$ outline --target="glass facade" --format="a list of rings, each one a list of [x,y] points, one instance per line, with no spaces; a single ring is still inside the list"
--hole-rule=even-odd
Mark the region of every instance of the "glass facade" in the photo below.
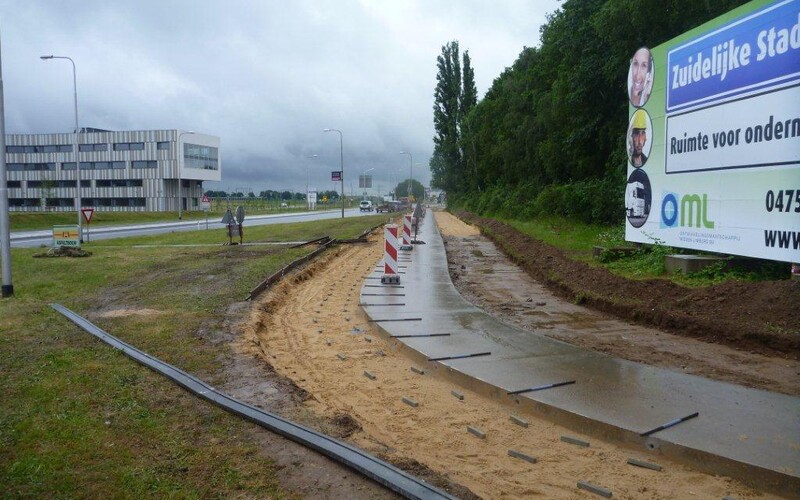
[[[184,143],[184,167],[189,168],[208,170],[219,170],[218,152],[218,148],[206,146]]]

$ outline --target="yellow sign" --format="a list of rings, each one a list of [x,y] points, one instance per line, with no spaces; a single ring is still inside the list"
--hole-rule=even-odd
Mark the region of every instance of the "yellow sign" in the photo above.
[[[59,226],[53,226],[53,246],[58,248],[62,246],[80,248],[80,239],[79,226],[75,225],[61,225]]]

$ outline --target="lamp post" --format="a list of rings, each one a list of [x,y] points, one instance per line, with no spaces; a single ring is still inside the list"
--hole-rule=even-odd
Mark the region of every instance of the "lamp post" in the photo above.
[[[410,176],[408,188],[408,194],[409,204],[411,204],[412,191],[413,177],[413,160],[412,156],[410,152],[400,152],[401,155],[408,155],[409,158]]]
[[[306,192],[307,200],[308,202],[308,197],[310,182],[310,161],[307,161],[307,175]],[[319,157],[319,155],[315,154],[306,157],[307,160],[311,160],[311,159]]]
[[[328,128],[323,130],[326,132],[337,132],[340,137],[340,157],[341,179],[342,207],[342,218],[344,218],[344,180],[343,157],[343,136],[341,131],[337,129],[332,129]]]
[[[375,169],[374,167],[363,171],[362,175],[364,180],[364,196],[366,200],[367,190],[367,188],[366,183],[367,185],[366,174],[369,172]]]
[[[83,239],[81,215],[81,174],[79,160],[79,130],[78,111],[77,90],[76,65],[70,57],[64,56],[44,55],[39,58],[43,60],[60,59],[65,59],[70,61],[72,65],[73,73],[74,105],[75,125],[75,131],[73,147],[74,149],[74,157],[76,168],[77,215],[77,219],[79,230],[80,243]]]
[[[0,257],[2,272],[2,286],[0,289],[0,295],[4,298],[13,296],[14,290],[13,291],[10,245],[10,230],[9,207],[7,184],[5,131],[4,110],[3,82],[2,75],[2,52],[0,49]]]
[[[183,155],[181,147],[181,139],[183,135],[193,135],[196,133],[193,131],[188,131],[179,133],[177,143],[177,153],[176,157],[178,180],[178,219],[182,221],[182,189],[181,160]]]

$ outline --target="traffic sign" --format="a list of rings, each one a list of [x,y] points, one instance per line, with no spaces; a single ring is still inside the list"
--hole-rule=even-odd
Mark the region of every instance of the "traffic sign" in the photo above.
[[[93,215],[94,209],[95,208],[86,207],[88,208],[81,208],[81,212],[83,216],[87,223],[88,225],[91,221]]]
[[[334,181],[341,181],[342,179],[342,171],[332,171],[331,174],[331,180]]]
[[[211,203],[209,198],[205,193],[202,197],[201,202],[201,206],[203,210],[209,210],[210,208]]]

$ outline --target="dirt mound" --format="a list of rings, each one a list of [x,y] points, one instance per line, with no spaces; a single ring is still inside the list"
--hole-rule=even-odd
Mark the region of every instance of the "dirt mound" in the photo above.
[[[32,255],[35,258],[68,257],[78,258],[83,257],[89,257],[93,253],[77,248],[61,246],[59,247],[51,248],[45,252]]]
[[[528,273],[560,295],[581,304],[639,323],[663,329],[682,335],[761,353],[786,356],[797,359],[800,355],[800,282],[788,280],[752,282],[731,281],[709,287],[694,289],[683,287],[667,280],[631,280],[613,274],[602,268],[593,267],[569,258],[559,249],[521,233],[507,224],[465,212],[458,212],[458,218],[477,226]]]

